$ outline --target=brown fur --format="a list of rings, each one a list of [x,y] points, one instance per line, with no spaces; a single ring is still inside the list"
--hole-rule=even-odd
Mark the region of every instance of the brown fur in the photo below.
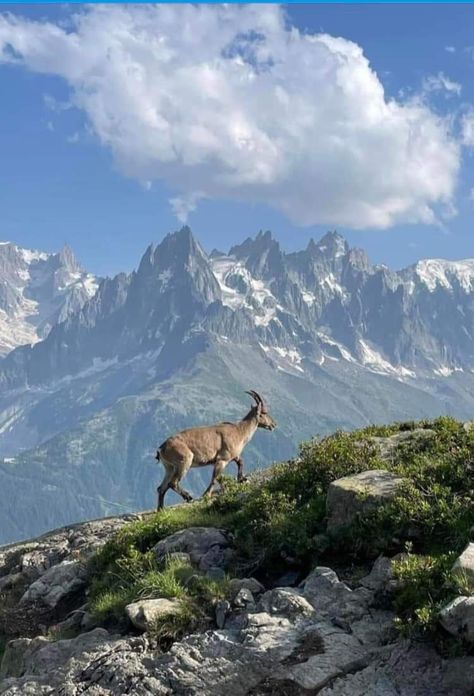
[[[273,430],[277,425],[268,412],[265,404],[257,392],[250,392],[256,403],[241,421],[234,423],[224,422],[209,426],[204,426],[186,429],[167,439],[158,449],[156,459],[162,462],[165,469],[165,476],[158,490],[158,509],[163,508],[165,493],[171,488],[187,501],[193,499],[187,490],[181,487],[180,482],[191,468],[211,465],[214,467],[211,482],[203,495],[211,495],[214,491],[215,485],[229,461],[235,461],[238,468],[238,481],[245,481],[241,453],[258,428]]]

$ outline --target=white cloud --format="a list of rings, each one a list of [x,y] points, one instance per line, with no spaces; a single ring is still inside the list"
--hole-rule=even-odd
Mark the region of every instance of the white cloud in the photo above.
[[[174,213],[179,221],[186,223],[190,213],[194,211],[197,207],[198,202],[207,196],[205,194],[198,192],[191,192],[191,193],[170,199],[170,203]]]
[[[474,109],[469,109],[463,116],[461,120],[461,134],[462,142],[465,146],[470,148],[474,147]]]
[[[445,51],[449,53],[454,53],[456,52],[456,48],[454,46],[448,45],[449,46],[445,46]]]
[[[36,22],[10,15],[0,16],[0,61],[18,63],[33,71],[63,76],[71,88],[70,100],[87,115],[91,127],[102,144],[110,148],[123,173],[140,181],[164,180],[178,193],[171,203],[177,215],[183,220],[203,197],[264,202],[284,212],[296,225],[327,224],[385,228],[400,222],[434,222],[437,209],[451,205],[461,155],[447,123],[424,103],[389,99],[359,45],[327,34],[306,34],[289,25],[282,9],[272,5],[165,5],[91,6],[74,16],[66,29],[53,23]]]
[[[443,72],[440,72],[436,75],[429,76],[423,80],[423,92],[444,92],[448,95],[460,95],[462,90],[462,85],[450,79],[449,77],[445,76]]]
[[[70,101],[65,102],[61,102],[51,95],[47,93],[43,95],[43,100],[46,107],[52,111],[58,113],[74,108]]]

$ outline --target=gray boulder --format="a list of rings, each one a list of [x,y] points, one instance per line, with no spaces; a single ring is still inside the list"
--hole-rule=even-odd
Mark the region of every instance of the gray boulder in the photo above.
[[[12,677],[20,677],[26,675],[35,675],[48,674],[51,687],[59,682],[59,677],[61,669],[68,660],[77,656],[97,645],[109,640],[110,636],[104,628],[98,628],[93,631],[81,635],[74,639],[67,640],[51,641],[44,637],[16,639],[8,642],[2,660],[0,672],[2,679],[0,683],[0,694],[5,681]]]
[[[127,615],[132,624],[140,630],[146,631],[153,627],[159,618],[164,616],[178,613],[181,606],[179,600],[174,599],[158,598],[156,599],[145,599],[127,605],[125,609]]]
[[[232,537],[226,530],[209,527],[191,527],[177,532],[158,542],[153,549],[158,560],[162,560],[169,555],[177,552],[189,554],[191,562],[198,570],[206,571],[212,567],[219,567],[224,568],[228,566],[233,556],[232,545]]]
[[[21,603],[35,602],[39,601],[51,608],[55,607],[67,596],[79,590],[85,586],[86,580],[86,569],[83,563],[77,560],[66,560],[56,565],[51,567],[37,580],[31,584],[21,598]]]
[[[469,543],[461,554],[453,564],[452,571],[466,580],[474,587],[474,543]]]
[[[226,621],[231,609],[230,603],[226,600],[220,600],[216,603],[215,610],[215,618],[217,627],[220,629],[224,628]]]
[[[401,553],[389,558],[382,555],[378,557],[374,563],[370,573],[360,580],[360,584],[368,589],[376,592],[389,593],[394,591],[397,587],[399,583],[394,576],[393,566],[393,562],[407,557],[406,554]]]
[[[297,616],[310,616],[314,614],[314,610],[312,606],[304,596],[295,588],[276,588],[267,592],[260,598],[259,605],[260,609],[271,615],[281,615],[294,620]]]
[[[366,614],[374,594],[364,587],[353,590],[340,580],[337,575],[332,569],[324,567],[316,567],[301,584],[303,595],[317,612],[319,616],[323,616],[333,621],[348,623],[361,618]]]
[[[474,597],[461,596],[454,599],[440,611],[439,619],[441,624],[448,632],[457,637],[461,637],[470,642],[474,642]]]
[[[419,447],[430,442],[430,441],[436,434],[435,430],[424,428],[414,428],[416,429],[402,431],[386,437],[370,437],[369,441],[377,445],[379,450],[379,457],[385,461],[392,461],[395,452],[397,448],[408,443],[415,443]]]
[[[246,588],[241,588],[235,596],[232,601],[232,605],[238,609],[246,609],[250,611],[255,608],[255,601],[251,591]]]
[[[372,512],[379,506],[392,500],[403,483],[403,479],[385,470],[372,470],[341,478],[332,482],[329,486],[326,503],[328,520],[327,525],[328,532],[334,533],[354,522],[358,516]]]
[[[264,586],[254,578],[234,578],[230,580],[229,585],[229,590],[232,599],[237,595],[240,590],[245,588],[251,592],[254,597],[264,592],[265,590]]]

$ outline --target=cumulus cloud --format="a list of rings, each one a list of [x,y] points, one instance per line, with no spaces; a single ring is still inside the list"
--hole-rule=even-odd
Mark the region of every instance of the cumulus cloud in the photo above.
[[[102,144],[110,149],[123,173],[140,181],[164,180],[177,193],[171,204],[179,218],[185,219],[203,197],[263,202],[285,213],[296,225],[331,224],[365,228],[386,228],[400,222],[434,222],[437,210],[450,207],[460,161],[459,147],[444,120],[421,101],[404,102],[388,98],[360,45],[325,34],[305,34],[290,24],[281,7],[270,5],[217,5],[95,6],[73,15],[67,27],[49,22],[37,22],[7,14],[0,16],[0,61],[19,64],[32,71],[62,76],[71,89],[70,101],[86,114],[90,126]]]

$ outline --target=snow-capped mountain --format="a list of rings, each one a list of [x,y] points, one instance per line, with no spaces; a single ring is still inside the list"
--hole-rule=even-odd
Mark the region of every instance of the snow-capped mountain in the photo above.
[[[161,473],[153,457],[154,447],[172,432],[189,425],[241,417],[249,405],[243,390],[254,387],[268,399],[270,408],[280,427],[272,433],[258,433],[248,448],[249,469],[293,455],[300,440],[336,429],[378,422],[426,417],[444,413],[470,418],[474,412],[474,260],[455,262],[428,259],[398,272],[371,263],[364,251],[350,248],[339,234],[329,233],[300,252],[284,253],[268,231],[225,252],[206,253],[186,227],[147,249],[136,271],[103,280],[92,298],[52,329],[42,342],[14,350],[0,362],[0,494],[0,540],[16,538],[60,524],[121,509],[133,509],[154,505],[154,490]],[[191,489],[201,491],[209,471],[192,472]],[[21,487],[21,501],[14,493]]]
[[[20,345],[36,343],[46,337],[52,326],[78,310],[96,291],[99,282],[94,276],[85,272],[78,263],[71,249],[66,246],[58,254],[53,254],[25,249],[9,242],[0,242],[0,356],[4,355]]]

